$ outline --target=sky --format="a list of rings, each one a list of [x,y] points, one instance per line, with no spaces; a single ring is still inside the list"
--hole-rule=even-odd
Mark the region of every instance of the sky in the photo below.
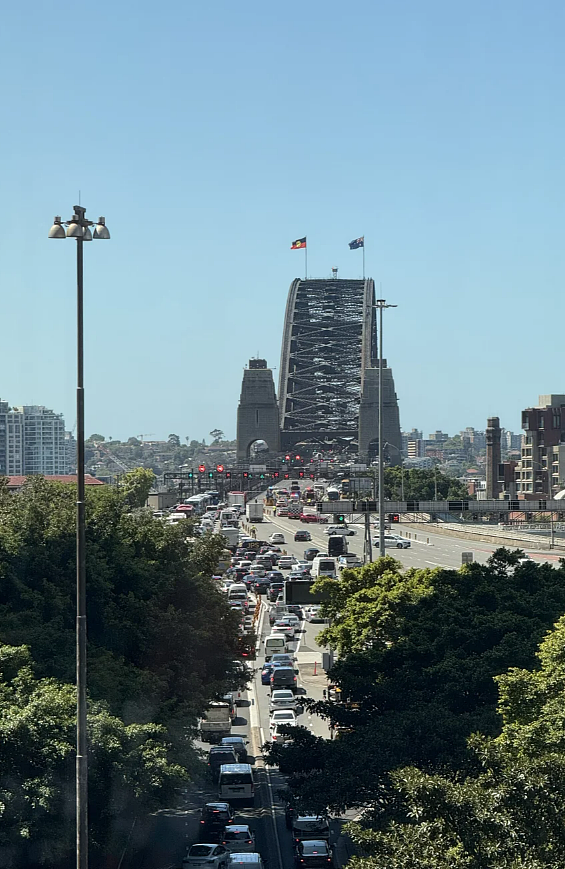
[[[54,214],[69,218],[79,195],[90,219],[105,215],[112,239],[85,246],[86,430],[121,439],[130,436],[207,438],[215,427],[234,437],[242,372],[250,357],[266,357],[277,382],[284,311],[291,279],[303,275],[303,253],[290,251],[291,241],[307,234],[309,275],[361,277],[361,251],[349,252],[348,241],[366,235],[366,270],[396,309],[385,312],[384,350],[394,374],[402,427],[455,432],[469,425],[484,430],[487,416],[498,415],[504,427],[519,432],[521,409],[537,404],[538,394],[565,393],[561,324],[565,314],[564,52],[565,6],[560,0],[477,0],[466,4],[443,0],[359,0],[354,4],[325,0],[293,4],[224,0],[117,1],[67,6],[30,0],[25,4],[5,4],[0,35],[1,132],[0,139],[0,397],[14,404],[42,404],[64,413],[68,429],[75,422],[75,243],[46,239]]]

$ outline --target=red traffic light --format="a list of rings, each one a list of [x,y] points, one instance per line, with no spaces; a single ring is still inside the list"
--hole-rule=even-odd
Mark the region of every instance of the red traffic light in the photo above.
[[[219,473],[223,473],[224,471],[224,467],[222,464],[218,464],[216,467],[217,472]]]
[[[305,471],[301,470],[299,472],[299,478],[304,478],[304,472]]]
[[[301,457],[299,456],[301,455],[296,455],[295,458],[298,462],[299,461]]]
[[[204,473],[206,471],[206,467],[204,464],[200,464],[198,469],[200,473]]]
[[[248,476],[249,476],[247,472],[244,472],[243,474],[243,478],[248,478]]]
[[[229,472],[226,472],[226,479],[230,479],[231,477],[231,472],[227,471]]]

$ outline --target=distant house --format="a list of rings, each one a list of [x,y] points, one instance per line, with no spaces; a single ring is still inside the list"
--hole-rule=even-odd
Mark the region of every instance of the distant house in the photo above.
[[[8,476],[8,490],[14,492],[19,491],[23,486],[28,478],[27,476]],[[42,475],[46,480],[64,483],[77,483],[77,474],[72,474],[68,475]],[[105,485],[101,480],[97,479],[89,474],[85,474],[85,486],[94,486]]]

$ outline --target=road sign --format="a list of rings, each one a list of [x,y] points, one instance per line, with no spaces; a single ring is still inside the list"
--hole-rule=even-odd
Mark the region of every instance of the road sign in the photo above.
[[[474,561],[473,552],[462,552],[461,555],[462,560],[462,564],[468,564],[473,562]]]
[[[325,513],[339,514],[344,513],[353,513],[353,505],[351,501],[347,500],[338,500],[336,501],[323,501],[316,504],[318,512]]]
[[[265,464],[250,464],[249,469],[250,472],[257,473],[266,472],[267,469]]]

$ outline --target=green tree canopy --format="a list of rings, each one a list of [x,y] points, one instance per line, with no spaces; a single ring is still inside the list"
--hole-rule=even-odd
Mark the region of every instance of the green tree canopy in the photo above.
[[[0,863],[4,869],[43,865],[70,865],[74,841],[74,776],[76,703],[74,686],[61,683],[54,679],[36,679],[28,647],[0,646],[0,812]],[[174,799],[174,790],[186,780],[186,772],[171,760],[171,749],[166,740],[165,728],[152,724],[126,726],[101,703],[91,703],[88,720],[90,749],[89,808],[92,866],[101,866],[113,847],[123,846],[128,827],[136,814],[152,811]]]
[[[155,481],[155,476],[152,470],[140,467],[125,473],[120,477],[119,486],[121,495],[127,505],[133,508],[138,507],[142,507],[146,504],[149,493]]]
[[[323,608],[333,623],[321,633],[321,642],[331,645],[340,655],[331,673],[346,702],[317,702],[312,708],[346,730],[331,743],[306,734],[292,747],[273,746],[268,753],[290,777],[290,785],[295,794],[313,809],[328,805],[338,809],[377,799],[384,777],[392,770],[407,765],[454,769],[474,762],[467,749],[467,738],[476,731],[495,736],[500,730],[494,677],[511,666],[532,667],[536,649],[545,632],[565,610],[565,569],[547,564],[518,563],[520,552],[497,551],[487,564],[472,563],[457,570],[404,570],[389,556],[358,570],[344,570],[340,581],[323,578],[315,586],[326,591],[329,599]]]
[[[179,447],[180,445],[180,438],[178,434],[168,434],[168,443],[173,446]]]
[[[385,498],[393,500],[400,500],[403,486],[405,500],[434,500],[437,480],[438,499],[447,500],[466,500],[470,498],[466,485],[457,479],[434,469],[404,468],[395,466],[384,469]]]
[[[350,832],[366,856],[352,859],[350,869],[454,869],[551,869],[565,864],[565,650],[565,620],[563,616],[541,645],[538,667],[530,670],[512,668],[497,679],[500,691],[499,710],[503,722],[502,733],[496,739],[477,734],[470,739],[470,747],[476,762],[476,771],[432,775],[413,767],[395,770],[383,786],[380,803],[366,812],[363,823],[351,825]]]

